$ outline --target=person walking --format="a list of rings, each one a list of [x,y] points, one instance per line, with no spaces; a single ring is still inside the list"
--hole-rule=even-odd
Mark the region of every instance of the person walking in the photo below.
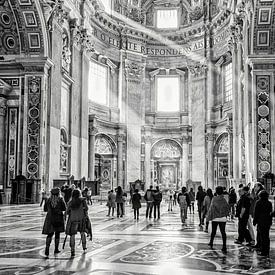
[[[92,192],[91,188],[88,188],[87,195],[87,204],[93,205],[92,204]]]
[[[173,199],[173,194],[172,190],[168,190],[167,194],[168,198],[168,212],[171,211],[172,211]]]
[[[188,194],[189,194],[190,202],[189,211],[190,209],[190,215],[192,210],[193,215],[194,214],[194,210],[195,196],[195,191],[194,193],[193,188],[190,188],[190,190]]]
[[[180,215],[182,223],[185,224],[185,220],[187,219],[187,210],[190,204],[190,199],[188,194],[187,191],[186,187],[182,187],[182,189],[178,196],[177,200],[180,207]]]
[[[86,223],[88,215],[88,206],[86,201],[85,198],[81,197],[81,193],[79,189],[74,189],[72,192],[72,197],[70,201],[68,202],[66,214],[68,215],[68,219],[66,227],[66,235],[70,235],[70,239],[71,257],[73,258],[75,255],[75,235],[79,232],[80,232],[83,251],[85,252],[87,248],[86,243],[86,237],[85,233],[86,229]]]
[[[159,186],[156,186],[156,190],[157,191],[153,192],[153,201],[154,215],[154,219],[160,219],[160,206],[162,199],[162,194],[160,190],[159,191]]]
[[[229,192],[229,201],[228,201],[230,209],[230,216],[231,220],[234,220],[235,214],[235,206],[237,202],[237,195],[234,188],[232,187]]]
[[[147,188],[146,194],[145,192],[144,199],[145,199],[147,204],[146,211],[146,218],[152,218],[153,201],[154,201],[153,195],[154,189],[153,191],[153,187],[151,184],[148,190]]]
[[[248,186],[244,186],[240,191],[239,189],[240,198],[237,204],[236,211],[236,218],[237,216],[239,220],[238,223],[238,237],[235,241],[236,244],[242,244],[245,239],[249,246],[252,242],[252,238],[249,231],[247,227],[249,216],[250,204],[251,206],[250,200],[248,196],[249,188]]]
[[[222,248],[222,252],[225,253],[227,252],[226,241],[226,234],[225,230],[227,218],[229,215],[229,205],[223,195],[223,187],[219,186],[217,187],[216,188],[216,196],[213,197],[209,208],[206,220],[207,222],[212,221],[212,230],[209,245],[212,250],[213,246],[214,240],[216,233],[218,225],[222,236],[223,245]]]
[[[270,248],[270,238],[269,236],[270,230],[272,223],[272,203],[268,200],[269,196],[268,192],[266,190],[262,190],[259,194],[259,200],[256,202],[254,214],[253,225],[256,226],[257,224],[257,231],[259,235],[259,249],[261,252],[261,256],[269,256]]]
[[[202,222],[203,224],[204,220],[206,217],[209,210],[210,206],[213,196],[213,194],[212,189],[208,188],[206,192],[206,197],[205,195],[202,207]],[[204,232],[208,232],[209,221],[206,220],[206,226]]]
[[[121,187],[122,186],[118,186],[117,188],[115,201],[117,204],[117,217],[120,218],[118,217],[123,217],[124,213],[124,207],[123,202],[124,204],[123,197],[123,191]]]
[[[41,200],[40,207],[42,207],[44,201],[45,203],[47,199],[47,194],[44,188],[43,190],[42,188],[41,193]]]
[[[199,186],[198,189],[196,196],[197,204],[198,208],[199,220],[200,221],[199,226],[202,226],[203,225],[202,216],[202,207],[204,199],[204,198],[206,194],[203,190],[202,186]]]
[[[110,190],[108,193],[108,199],[107,204],[108,208],[108,212],[107,216],[110,216],[111,212],[112,209],[112,216],[114,216],[114,211],[116,207],[116,196],[113,192],[113,190]]]
[[[53,188],[52,190],[51,188],[50,196],[46,201],[44,205],[44,211],[48,213],[47,214],[44,223],[42,233],[47,235],[46,239],[46,243],[45,254],[47,258],[49,255],[49,250],[53,235],[55,234],[55,246],[54,253],[58,253],[60,252],[59,247],[60,237],[60,233],[65,231],[64,221],[64,217],[63,212],[66,211],[66,205],[64,200],[62,196],[61,195],[60,188]]]
[[[134,219],[140,220],[139,219],[139,210],[141,207],[141,195],[139,194],[139,190],[137,189],[135,189],[134,193],[132,195],[132,200],[131,198],[132,203],[132,207],[134,210]]]

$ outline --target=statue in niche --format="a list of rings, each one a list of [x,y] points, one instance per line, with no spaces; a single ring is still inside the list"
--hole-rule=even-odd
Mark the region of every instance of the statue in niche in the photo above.
[[[153,26],[153,10],[151,6],[150,10],[149,8],[146,14],[146,25],[151,26]]]
[[[71,52],[69,48],[69,42],[67,34],[63,33],[62,38],[63,47],[62,48],[62,66],[65,70],[69,72],[70,71],[71,57]]]

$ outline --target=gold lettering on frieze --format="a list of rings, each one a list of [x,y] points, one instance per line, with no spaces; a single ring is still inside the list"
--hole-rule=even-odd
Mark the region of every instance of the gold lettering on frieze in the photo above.
[[[209,41],[206,42],[206,46],[203,38],[192,41],[185,42],[184,44],[172,44],[171,40],[171,44],[163,45],[158,46],[153,44],[151,45],[144,42],[139,43],[133,40],[129,39],[120,39],[116,36],[112,36],[107,32],[103,32],[102,30],[94,28],[93,32],[93,36],[99,40],[109,45],[119,49],[120,48],[149,56],[179,56],[183,55],[185,56],[197,51],[201,51],[205,48],[209,48]],[[213,45],[217,45],[223,42],[226,38],[230,36],[230,29],[226,29],[226,30],[218,34],[213,36]],[[169,43],[170,41],[166,42]]]

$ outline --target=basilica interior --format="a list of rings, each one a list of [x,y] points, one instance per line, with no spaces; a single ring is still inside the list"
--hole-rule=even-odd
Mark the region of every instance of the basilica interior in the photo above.
[[[206,189],[221,186],[238,188],[239,184],[252,185],[261,181],[271,195],[275,189],[275,82],[275,0],[0,0],[0,258],[0,274],[99,274],[133,275],[165,274],[275,274],[275,265],[244,246],[237,246],[233,242],[238,227],[232,220],[228,227],[228,255],[220,253],[221,239],[217,237],[217,250],[207,248],[209,235],[198,228],[198,216],[188,215],[187,226],[181,226],[177,207],[169,214],[164,199],[160,221],[146,221],[142,211],[140,223],[133,220],[131,207],[127,205],[126,216],[122,219],[105,218],[106,206],[104,200],[108,191],[120,186],[128,193],[132,187],[145,190],[151,185],[160,187],[164,195],[167,190],[179,190],[184,186],[196,190],[199,185]],[[54,187],[72,183],[91,188],[95,204],[89,209],[94,232],[94,237],[85,255],[78,251],[74,261],[68,260],[68,246],[57,258],[52,256],[46,262],[43,258],[44,238],[41,234],[42,224],[45,214],[36,203],[40,202],[42,190],[48,193]],[[271,259],[275,255],[274,242],[271,242]],[[271,227],[271,240],[274,240],[274,227]]]

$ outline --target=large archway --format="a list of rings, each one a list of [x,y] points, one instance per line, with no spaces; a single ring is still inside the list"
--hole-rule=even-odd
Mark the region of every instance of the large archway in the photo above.
[[[181,185],[181,175],[182,171],[181,169],[182,149],[179,143],[174,140],[170,139],[163,139],[153,144],[151,151],[151,157],[152,175],[154,182],[159,185],[163,189],[172,189],[177,190]]]

